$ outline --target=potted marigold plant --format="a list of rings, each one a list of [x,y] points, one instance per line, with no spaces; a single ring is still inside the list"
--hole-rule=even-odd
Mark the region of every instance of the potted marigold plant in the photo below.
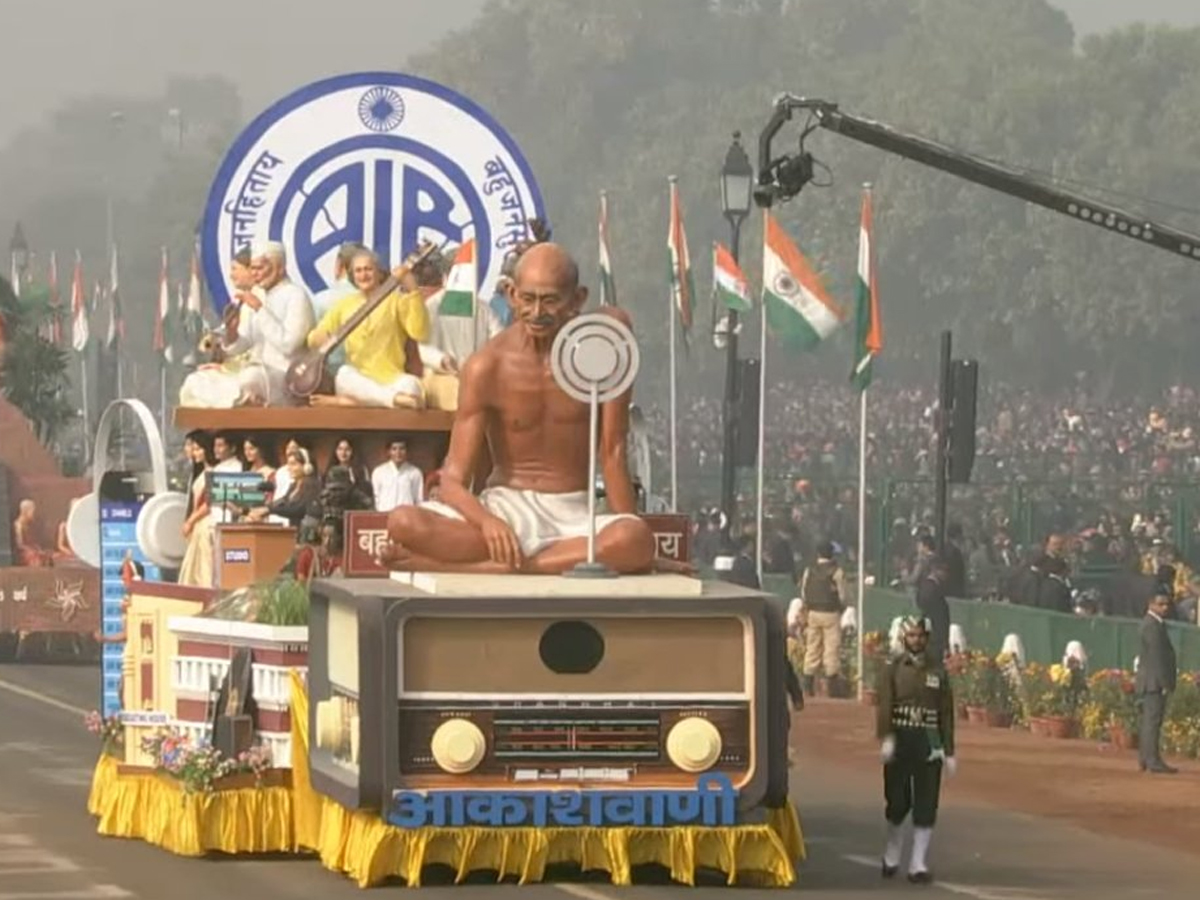
[[[1077,733],[1080,709],[1087,692],[1087,682],[1081,669],[1074,665],[1064,666],[1055,664],[1048,667],[1031,663],[1022,673],[1023,698],[1025,717],[1032,733],[1055,738],[1070,738]]]
[[[1005,672],[1001,667],[998,660],[985,653],[975,652],[965,656],[964,672],[959,680],[962,700],[968,721],[993,727],[1010,727],[1012,720],[1012,692]]]
[[[970,720],[971,704],[973,698],[972,687],[970,683],[971,676],[972,654],[960,651],[948,654],[945,661],[945,666],[954,698],[956,718]]]
[[[1098,727],[1102,735],[1107,737],[1110,743],[1122,749],[1132,749],[1136,746],[1138,723],[1138,711],[1133,677],[1128,672],[1118,669],[1106,669],[1094,673],[1088,680],[1088,703],[1084,718],[1094,717],[1094,727]]]
[[[863,634],[863,653],[862,698],[863,703],[874,706],[878,704],[878,695],[876,686],[880,673],[887,663],[888,642],[886,633],[879,631],[871,631]]]
[[[1200,756],[1200,673],[1180,673],[1176,690],[1172,693],[1168,701],[1162,735],[1163,748],[1165,753],[1194,759]]]

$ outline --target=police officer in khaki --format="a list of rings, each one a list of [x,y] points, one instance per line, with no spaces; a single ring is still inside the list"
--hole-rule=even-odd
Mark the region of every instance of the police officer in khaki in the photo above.
[[[889,879],[897,874],[901,859],[904,821],[912,814],[913,838],[908,880],[923,885],[933,881],[926,859],[937,814],[942,771],[952,776],[956,768],[954,737],[954,705],[949,679],[941,661],[928,657],[929,623],[922,617],[907,617],[901,625],[905,649],[881,670],[878,684],[877,731],[884,768],[887,838],[882,864],[882,876]]]
[[[803,609],[805,654],[803,666],[804,693],[814,695],[816,675],[823,670],[828,696],[845,696],[840,677],[841,621],[846,597],[845,576],[835,557],[836,549],[833,543],[825,542],[818,549],[816,562],[805,569],[798,586]]]

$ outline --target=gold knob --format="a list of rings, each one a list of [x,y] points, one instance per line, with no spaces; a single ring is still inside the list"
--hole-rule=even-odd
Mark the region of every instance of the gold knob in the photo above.
[[[465,774],[475,769],[484,758],[486,750],[486,740],[481,730],[473,723],[465,719],[455,718],[443,722],[436,730],[431,741],[431,752],[434,760],[441,769],[452,774]]]
[[[698,717],[688,717],[677,723],[668,734],[666,750],[669,758],[676,766],[686,772],[697,773],[707,770],[719,759],[723,745],[719,731],[709,720]]]

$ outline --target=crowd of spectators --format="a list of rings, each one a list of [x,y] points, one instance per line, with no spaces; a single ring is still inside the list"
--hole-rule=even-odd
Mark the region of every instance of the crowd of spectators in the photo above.
[[[1197,594],[1190,574],[1200,550],[1200,391],[1179,385],[1151,398],[1119,396],[1082,380],[1053,395],[992,384],[979,392],[975,464],[970,485],[954,486],[948,517],[959,533],[972,596],[1000,595],[1013,568],[1022,569],[1039,556],[1048,534],[1064,535],[1070,576],[1111,570],[1155,573],[1160,566],[1171,565],[1180,598]],[[822,540],[835,541],[850,562],[857,553],[858,396],[841,383],[773,384],[767,397],[765,569],[783,574],[799,569]],[[878,584],[910,581],[921,538],[933,531],[934,392],[879,382],[872,388],[868,446],[868,536],[864,550],[868,571]],[[699,396],[686,403],[678,422],[680,508],[694,512],[701,521],[696,547],[702,564],[706,553],[716,553],[720,513],[721,398]],[[657,463],[658,484],[664,483],[669,452],[665,405],[644,407]],[[753,534],[754,494],[744,489],[739,492],[734,533]]]

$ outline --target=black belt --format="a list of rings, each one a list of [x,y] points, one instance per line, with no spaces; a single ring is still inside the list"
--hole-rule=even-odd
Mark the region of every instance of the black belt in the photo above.
[[[919,706],[901,705],[893,707],[891,721],[892,727],[903,728],[939,728],[939,718],[938,711]]]

